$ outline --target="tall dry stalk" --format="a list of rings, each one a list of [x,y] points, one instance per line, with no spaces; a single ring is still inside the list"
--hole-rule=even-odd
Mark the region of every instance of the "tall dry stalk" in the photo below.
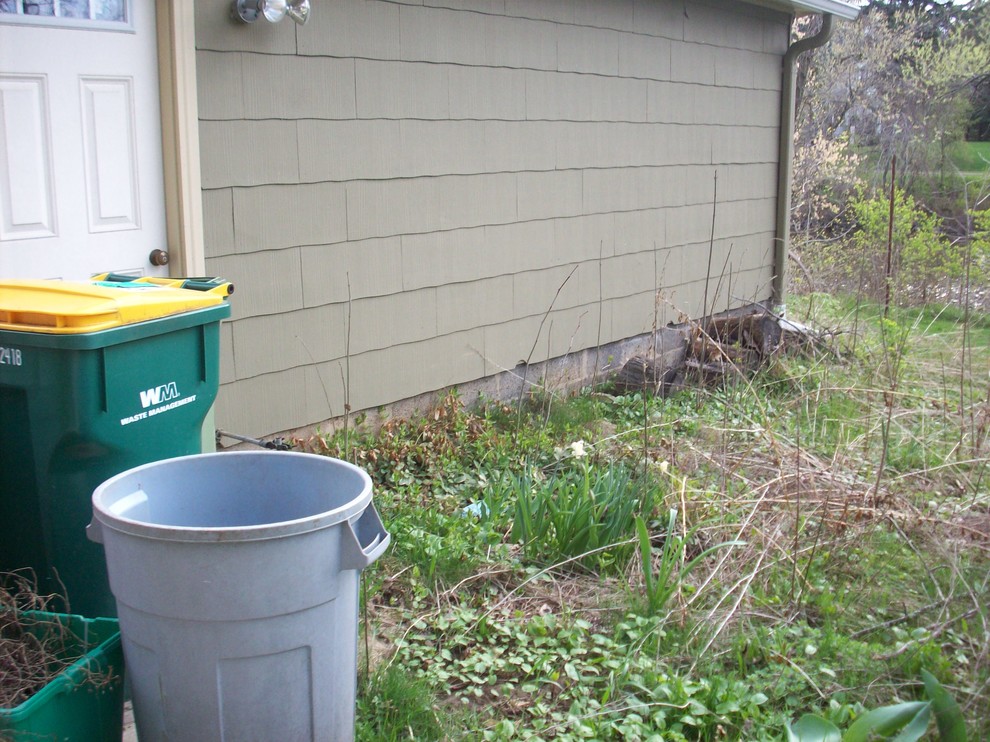
[[[716,168],[713,178],[713,203],[709,246],[703,302],[702,309],[702,318],[708,313],[708,302],[709,286],[714,247],[714,239],[716,222],[717,206],[717,194],[718,172]]]
[[[651,366],[655,375],[657,367],[657,341],[659,306],[659,285],[656,241],[653,245],[653,265],[654,289],[653,318],[651,328]],[[656,381],[651,379],[651,394],[647,394],[645,374],[642,392],[643,402],[643,473],[645,477],[648,473],[649,451],[649,397],[658,393]]]
[[[596,339],[594,367],[591,385],[592,389],[596,388],[600,366],[600,358],[603,305],[603,288],[602,269],[604,245],[603,240],[600,240],[599,254],[597,263],[598,275],[598,319]]]
[[[891,158],[891,177],[888,230],[888,236],[886,250],[885,285],[884,311],[883,318],[888,319],[891,296],[892,268],[893,237],[895,210],[896,180],[896,153]]]
[[[347,291],[347,312],[345,334],[345,369],[344,392],[344,453],[345,459],[351,458],[350,443],[349,414],[351,410],[350,399],[350,383],[351,379],[350,368],[350,348],[352,305],[352,297],[349,271],[346,275]],[[352,463],[357,463],[355,459]]]
[[[517,417],[514,435],[514,442],[518,442],[518,438],[522,424],[523,405],[527,381],[527,372],[544,326],[562,290],[580,265],[576,264],[558,287],[555,294],[542,318],[532,345],[524,363],[519,396],[517,404]]]
[[[794,604],[797,580],[798,564],[798,555],[800,548],[801,498],[801,452],[800,423],[795,430],[795,449],[796,485],[795,490],[794,537],[792,559],[790,602]]]

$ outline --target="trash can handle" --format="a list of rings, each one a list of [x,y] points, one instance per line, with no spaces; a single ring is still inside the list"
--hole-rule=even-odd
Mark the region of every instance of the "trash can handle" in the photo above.
[[[85,527],[86,535],[89,540],[99,544],[104,544],[103,535],[101,523],[93,516],[90,523]]]
[[[373,502],[364,511],[354,522],[348,521],[343,532],[340,565],[341,570],[362,570],[378,559],[385,551],[390,544],[391,536],[384,528]]]

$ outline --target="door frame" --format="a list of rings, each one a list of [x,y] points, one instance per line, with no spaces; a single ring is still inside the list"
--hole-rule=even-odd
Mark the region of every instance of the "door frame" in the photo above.
[[[162,145],[167,243],[170,256],[169,273],[173,276],[201,276],[206,275],[200,161],[195,38],[195,0],[155,0],[162,135]]]

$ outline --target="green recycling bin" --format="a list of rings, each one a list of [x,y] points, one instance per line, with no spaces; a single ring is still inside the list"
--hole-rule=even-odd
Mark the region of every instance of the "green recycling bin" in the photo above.
[[[109,588],[102,548],[87,539],[85,529],[91,518],[91,494],[99,484],[122,471],[156,460],[203,452],[203,425],[219,387],[219,324],[231,312],[225,297],[233,290],[229,283],[207,279],[126,281],[111,275],[100,281],[0,281],[0,573],[29,568],[35,571],[40,591],[66,595],[65,611],[91,617],[116,615],[115,602]]]

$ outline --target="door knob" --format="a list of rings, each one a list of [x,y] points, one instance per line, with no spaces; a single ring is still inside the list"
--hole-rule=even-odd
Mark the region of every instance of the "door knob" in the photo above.
[[[169,254],[166,250],[156,249],[149,254],[149,261],[152,265],[159,266],[166,266],[169,262]]]

